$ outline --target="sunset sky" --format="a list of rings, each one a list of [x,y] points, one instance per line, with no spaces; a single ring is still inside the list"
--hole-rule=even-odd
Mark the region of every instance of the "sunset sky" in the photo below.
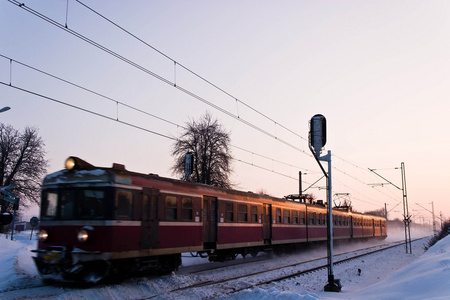
[[[237,190],[263,191],[278,197],[298,193],[298,172],[302,170],[304,190],[323,175],[308,147],[309,119],[316,114],[323,114],[327,120],[327,142],[323,154],[332,151],[333,193],[349,193],[354,208],[359,211],[377,210],[387,205],[390,218],[402,218],[402,192],[374,174],[367,169],[373,169],[400,188],[402,184],[399,166],[405,162],[409,208],[415,222],[431,222],[432,201],[437,215],[450,216],[450,200],[448,195],[450,138],[448,122],[450,86],[450,1],[80,1],[34,1],[20,1],[42,17],[36,16],[16,3],[3,0],[0,5],[0,107],[10,106],[11,110],[0,114],[0,121],[20,129],[30,126],[38,127],[50,162],[48,173],[60,170],[67,156],[77,156],[95,165],[110,166],[115,162],[124,164],[128,170],[173,177],[171,148],[186,122],[197,119],[208,111],[230,132],[234,159],[231,179]],[[326,198],[323,179],[307,191],[320,199]],[[44,20],[43,16],[62,26],[62,29]],[[97,94],[72,86],[67,82],[89,89]],[[96,43],[102,50],[84,40]]]

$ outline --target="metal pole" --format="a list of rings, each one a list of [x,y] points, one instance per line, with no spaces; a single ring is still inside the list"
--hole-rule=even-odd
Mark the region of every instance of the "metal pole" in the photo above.
[[[16,211],[16,204],[14,204],[13,215],[12,223],[11,236],[11,240],[13,240],[14,234],[15,223]],[[17,201],[18,201],[17,197],[16,200]]]
[[[433,224],[433,231],[434,235],[437,235],[436,224],[435,218],[434,207],[434,203],[433,201],[431,202],[432,206],[432,210]]]
[[[327,214],[328,219],[327,222],[327,241],[328,263],[328,284],[324,288],[325,291],[329,291],[340,292],[342,287],[339,278],[335,280],[334,275],[333,249],[333,228],[332,205],[332,178],[331,174],[332,170],[331,161],[331,151],[328,151],[328,155],[319,158],[319,160],[328,162],[327,190],[328,191],[327,196],[328,209]]]
[[[303,172],[299,171],[299,196],[303,195],[302,194],[302,173]]]
[[[332,207],[332,181],[331,170],[332,172],[331,165],[331,151],[328,151],[328,174],[327,183],[328,181],[327,187],[328,193],[327,197],[328,205],[328,224],[329,222],[328,230],[329,256],[328,254],[329,270],[328,274],[329,280],[328,278],[329,284],[334,284],[334,277],[333,254],[333,231],[332,226],[333,228]]]
[[[402,182],[403,202],[404,217],[405,231],[405,239],[406,253],[408,253],[408,246],[410,254],[412,254],[411,242],[410,225],[410,217],[409,213],[407,197],[406,180],[404,162],[401,163]]]

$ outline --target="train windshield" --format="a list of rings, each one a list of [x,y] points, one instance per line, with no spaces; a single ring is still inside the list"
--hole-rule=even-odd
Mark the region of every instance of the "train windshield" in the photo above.
[[[105,206],[105,191],[97,189],[69,189],[71,190],[50,191],[43,192],[42,203],[42,208],[41,213],[42,219],[46,220],[65,219],[63,220],[85,219],[96,220],[105,218],[104,214]]]

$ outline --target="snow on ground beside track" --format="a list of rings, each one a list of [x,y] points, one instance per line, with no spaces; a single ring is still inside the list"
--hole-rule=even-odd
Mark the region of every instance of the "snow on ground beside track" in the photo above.
[[[270,299],[293,299],[298,300],[327,299],[447,299],[450,294],[450,235],[423,254],[426,239],[413,243],[413,254],[406,254],[404,245],[368,257],[364,257],[334,266],[335,277],[341,280],[343,287],[341,293],[322,292],[327,279],[327,270],[323,270],[307,275],[261,287],[257,287],[229,295],[225,295],[220,298],[224,300],[239,299],[259,300]],[[157,278],[145,278],[131,279],[117,285],[103,285],[88,289],[64,288],[52,286],[39,286],[41,282],[31,257],[33,254],[29,251],[36,248],[36,241],[29,241],[29,232],[16,235],[14,241],[6,239],[4,235],[0,235],[0,299],[28,299],[32,298],[59,299],[141,299],[162,293],[174,287],[187,285],[196,281],[196,275],[184,275],[174,274]],[[186,299],[200,299],[211,296],[206,289],[199,289],[197,295],[186,294]],[[296,257],[274,257],[273,263],[288,263]],[[230,275],[235,273],[247,265],[243,264],[230,269]],[[247,280],[243,279],[235,286],[245,286]],[[14,290],[25,287],[36,288],[25,290]],[[321,248],[311,252],[324,252]],[[164,295],[154,299],[166,299]],[[272,264],[269,260],[263,263]],[[306,254],[299,254],[299,258]],[[360,268],[361,274],[357,275]]]
[[[31,250],[36,248],[36,240],[30,240],[30,232],[22,234],[16,234],[12,242],[9,235],[7,240],[5,235],[0,235],[0,293],[10,289],[28,286],[33,283],[37,285],[40,281],[37,270],[32,259]]]
[[[340,279],[343,286],[341,293],[324,292],[323,288],[327,280],[327,270],[320,271],[310,275],[304,276],[274,284],[267,290],[259,288],[251,289],[220,298],[222,300],[247,299],[245,300],[280,299],[362,299],[368,300],[374,299],[449,299],[450,291],[450,235],[424,253],[424,242],[414,242],[412,249],[414,254],[406,254],[405,247],[399,247],[373,255],[369,258],[360,258],[347,263],[335,266],[335,277]],[[362,271],[361,275],[357,275],[360,267]]]
[[[366,299],[401,299],[406,297],[409,299],[450,299],[450,236],[448,236],[437,243],[432,247],[422,256],[418,260],[397,272],[389,278],[366,289],[355,294],[353,299],[359,299],[363,297]]]

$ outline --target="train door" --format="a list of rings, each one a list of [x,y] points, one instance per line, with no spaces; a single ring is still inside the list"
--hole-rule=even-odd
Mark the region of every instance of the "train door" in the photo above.
[[[263,204],[263,215],[262,219],[263,225],[263,238],[265,242],[271,240],[272,238],[272,225],[271,227],[272,221],[272,205],[270,204]]]
[[[372,222],[372,236],[376,236],[376,235],[375,232],[376,234],[375,227],[375,221],[373,218],[371,224]]]
[[[204,248],[215,248],[215,244],[217,240],[217,198],[208,196],[203,196],[203,238]]]
[[[350,216],[350,237],[353,238],[354,236],[354,225],[353,216]]]
[[[143,189],[142,206],[142,210],[141,233],[141,248],[156,248],[158,245],[158,206],[159,190],[145,188]]]

